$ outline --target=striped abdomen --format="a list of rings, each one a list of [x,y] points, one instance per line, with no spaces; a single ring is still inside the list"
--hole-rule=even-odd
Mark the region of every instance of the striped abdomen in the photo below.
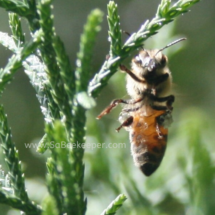
[[[132,125],[130,129],[130,134],[131,150],[135,165],[139,167],[143,173],[147,176],[149,176],[157,169],[161,162],[165,152],[167,141],[168,130],[161,125],[158,121],[158,117],[166,113],[163,111],[158,111],[154,110],[154,113],[149,116],[140,116],[140,114],[135,114],[133,117],[133,121]]]

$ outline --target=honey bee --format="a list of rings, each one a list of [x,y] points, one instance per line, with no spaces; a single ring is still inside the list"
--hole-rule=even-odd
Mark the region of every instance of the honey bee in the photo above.
[[[172,105],[175,99],[174,95],[171,94],[172,82],[172,78],[171,73],[167,65],[168,59],[162,52],[165,49],[187,38],[182,38],[169,44],[162,49],[148,50],[142,49],[137,56],[133,58],[131,64],[132,70],[127,69],[125,66],[121,65],[119,68],[127,74],[127,92],[131,98],[130,100],[116,99],[105,109],[102,112],[97,118],[98,119],[107,114],[120,103],[126,104],[125,105],[120,114],[119,120],[122,124],[115,130],[119,132],[122,127],[129,131],[129,136],[131,144],[131,151],[135,165],[147,176],[149,176],[159,167],[164,155],[167,143],[168,131],[167,127],[172,123],[172,118],[171,114],[173,109]]]

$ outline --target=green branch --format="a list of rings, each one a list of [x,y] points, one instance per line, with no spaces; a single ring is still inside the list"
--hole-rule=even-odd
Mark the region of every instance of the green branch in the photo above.
[[[49,0],[44,1],[40,0],[38,6],[37,5],[38,11],[38,13],[40,17],[40,24],[43,31],[44,32],[41,45],[40,47],[41,53],[42,58],[46,66],[46,71],[52,89],[51,92],[53,98],[58,107],[61,111],[63,116],[65,116],[65,123],[67,128],[68,134],[69,136],[72,125],[71,123],[72,121],[72,115],[71,111],[72,107],[71,103],[69,102],[69,98],[66,92],[64,82],[60,74],[60,69],[57,62],[56,63],[57,56],[53,45],[56,38],[56,35],[53,24],[53,16],[51,13],[51,1]]]
[[[50,158],[48,158],[47,163],[48,174],[47,177],[47,184],[49,192],[53,197],[54,198],[58,209],[60,214],[63,214],[64,210],[63,204],[62,189],[62,185],[60,182],[57,170],[55,155],[56,157],[56,154],[52,152],[52,157]],[[49,138],[48,134],[47,137],[48,138]]]
[[[51,168],[50,169],[48,177],[49,187],[50,190],[57,203],[64,212],[68,214],[77,214],[82,215],[85,210],[85,204],[84,206],[80,204],[82,199],[82,187],[78,186],[80,182],[77,177],[77,171],[75,162],[73,156],[73,152],[68,144],[65,128],[61,122],[55,122],[53,127],[49,125],[46,128],[46,132],[48,136],[49,141],[52,145],[49,147],[52,152],[52,158],[51,163],[49,162]],[[55,189],[52,188],[56,180],[58,183],[54,185]],[[55,192],[58,191],[58,194]]]
[[[117,211],[122,205],[127,198],[124,194],[120,194],[113,202],[111,202],[107,209],[104,210],[101,215],[114,215]]]
[[[0,106],[0,134],[1,142],[2,142],[1,146],[3,149],[5,156],[5,160],[9,168],[9,176],[12,183],[12,186],[14,190],[15,194],[16,197],[19,198],[18,202],[22,202],[20,206],[26,210],[23,211],[29,210],[29,208],[31,208],[32,214],[37,212],[37,214],[41,210],[38,210],[37,206],[32,203],[29,199],[26,191],[25,184],[25,180],[24,175],[21,169],[21,163],[19,160],[18,150],[16,149],[15,145],[12,141],[11,136],[11,132],[8,126],[7,120],[7,116],[5,114],[2,106]],[[0,193],[2,195],[0,198],[0,203],[4,203],[6,196],[2,194],[4,193]],[[10,202],[11,200],[9,199],[6,201]],[[9,204],[13,207],[15,205],[11,204]]]
[[[25,59],[22,63],[23,68],[24,66],[25,72],[29,78],[31,83],[35,90],[37,95],[38,100],[40,104],[42,114],[44,115],[44,119],[47,123],[51,123],[55,119],[60,119],[60,113],[57,105],[53,99],[53,98],[50,92],[51,90],[50,84],[49,84],[47,75],[45,71],[45,66],[38,56],[31,54],[30,56]],[[8,34],[1,32],[0,33],[0,43],[4,46],[10,50],[15,53],[18,53],[21,48],[23,48],[23,44],[19,42],[19,34],[21,39],[22,38],[21,31],[19,31],[18,35],[14,35],[17,34],[14,27],[12,31],[15,39],[12,39]],[[37,150],[41,153],[44,153],[48,147],[46,143],[46,136],[45,134],[43,139],[41,140]],[[11,29],[14,24],[13,22],[14,18],[15,15],[13,14],[10,19],[11,19]],[[21,26],[19,22],[19,27],[21,30]],[[17,45],[14,43],[17,42]]]
[[[91,67],[92,51],[94,42],[95,44],[95,39],[100,28],[100,24],[102,20],[102,12],[98,9],[91,12],[91,13],[88,17],[86,25],[84,27],[84,31],[81,37],[80,47],[80,51],[78,53],[76,63],[77,61],[76,76],[77,80],[76,85],[76,95],[82,92],[86,92],[88,83],[91,75],[89,68]],[[78,212],[80,215],[85,213],[86,209],[86,202],[84,198],[83,186],[84,172],[84,168],[83,159],[84,151],[83,147],[77,147],[72,150],[71,154],[73,158],[74,163],[75,175],[75,179],[77,183],[77,189],[79,193],[79,197],[80,199],[77,206],[79,211]],[[81,144],[85,143],[85,134],[86,130],[85,126],[86,122],[86,118],[85,114],[86,110],[75,100],[73,110],[74,114],[73,123],[71,142],[77,144]]]
[[[35,204],[29,205],[28,203],[24,202],[21,200],[13,196],[10,196],[6,194],[2,191],[0,189],[0,201],[1,203],[9,205],[14,208],[19,209],[19,210],[24,212],[28,215],[40,215],[42,211],[40,207],[36,206]]]
[[[13,37],[15,43],[18,47],[24,44],[25,40],[25,36],[23,34],[21,25],[21,21],[17,14],[13,13],[9,13],[9,25],[11,29]]]
[[[43,206],[42,204],[43,208],[43,211],[42,215],[59,215],[58,208],[57,210],[56,203],[53,197],[49,196],[48,197],[47,196],[43,202]]]
[[[32,14],[31,13],[31,12],[26,4],[19,0],[0,0],[0,7],[1,7],[10,12],[13,12],[20,16],[26,17]]]
[[[109,29],[108,34],[109,34],[110,48],[110,57],[115,57],[119,55],[120,55],[122,43],[121,40],[121,35],[120,22],[120,18],[118,15],[118,8],[116,4],[112,1],[110,1],[107,8],[108,10],[108,15],[107,17]]]
[[[39,31],[35,33],[34,38],[25,44],[24,44],[23,48],[20,48],[16,50],[16,55],[13,55],[9,61],[5,68],[0,70],[0,93],[2,93],[4,89],[6,84],[7,84],[11,81],[13,77],[15,72],[22,66],[22,61],[23,61],[31,54],[35,51],[40,41],[41,37],[41,31]]]
[[[72,71],[70,63],[69,58],[66,53],[63,42],[61,41],[60,37],[56,36],[53,40],[53,47],[55,51],[56,55],[56,60],[60,70],[60,75],[64,84],[64,87],[69,99],[70,105],[73,106],[73,101],[75,93],[75,76],[74,71]]]
[[[87,91],[87,87],[92,74],[91,64],[92,60],[92,55],[96,37],[101,28],[100,24],[101,25],[103,14],[100,10],[96,9],[91,12],[91,13],[88,17],[87,23],[86,23],[84,27],[84,31],[81,36],[79,52],[77,54],[76,67],[76,75],[77,79],[76,84],[77,88],[76,89],[77,92]]]

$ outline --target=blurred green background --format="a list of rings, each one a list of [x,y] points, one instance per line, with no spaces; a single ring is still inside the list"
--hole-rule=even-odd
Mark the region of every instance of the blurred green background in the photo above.
[[[123,193],[127,195],[128,199],[118,213],[126,215],[153,214],[174,214],[178,215],[187,214],[215,214],[215,173],[214,169],[215,153],[215,125],[214,121],[215,97],[215,88],[214,84],[215,78],[215,31],[214,26],[215,12],[215,5],[214,1],[205,0],[192,7],[190,12],[179,17],[176,22],[170,24],[162,29],[159,34],[148,40],[145,44],[145,49],[161,48],[170,42],[181,37],[186,37],[188,40],[163,51],[169,57],[169,66],[173,76],[176,99],[173,112],[174,122],[169,131],[168,147],[163,161],[156,173],[147,178],[134,166],[130,153],[130,145],[127,131],[121,130],[119,134],[114,131],[119,126],[118,117],[120,106],[109,115],[98,121],[94,118],[115,98],[126,98],[125,83],[125,75],[117,72],[111,79],[109,84],[103,91],[97,101],[97,107],[88,112],[87,143],[126,143],[126,148],[98,149],[87,149],[85,155],[86,172],[85,185],[85,192],[88,199],[88,209],[87,214],[100,214],[106,207],[118,194]],[[45,164],[46,155],[38,155],[35,149],[25,149],[25,143],[38,142],[43,135],[44,124],[38,101],[26,75],[20,70],[10,85],[8,85],[1,99],[9,119],[9,123],[12,129],[13,139],[19,151],[27,180],[26,185],[30,195],[35,201],[40,202],[46,193],[45,180],[46,169]],[[56,30],[63,40],[72,64],[75,65],[75,60],[79,45],[79,39],[88,15],[92,9],[99,8],[105,13],[102,29],[97,40],[94,53],[93,71],[97,72],[104,61],[109,49],[107,32],[106,9],[107,1],[92,0],[88,1],[79,1],[55,0],[54,5],[54,19]],[[138,30],[142,23],[147,19],[153,18],[160,0],[117,0],[122,29],[131,33]],[[0,9],[0,31],[10,33],[7,14],[4,10]],[[11,53],[0,45],[0,68],[5,66]],[[6,206],[0,204],[1,214],[20,214],[14,210],[7,211]],[[28,37],[28,28],[23,20],[24,31]],[[7,171],[2,154],[0,162]],[[124,64],[129,66],[129,58]],[[128,37],[123,34],[123,41]]]

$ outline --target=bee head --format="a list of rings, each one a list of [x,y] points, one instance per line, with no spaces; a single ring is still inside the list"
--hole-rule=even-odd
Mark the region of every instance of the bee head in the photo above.
[[[156,50],[141,50],[137,56],[133,59],[132,64],[133,69],[134,69],[139,77],[144,77],[144,78],[149,76],[152,77],[158,75],[159,71],[163,69],[166,66],[167,62],[167,58],[160,50],[154,49]]]
[[[163,50],[171,46],[176,44],[181,41],[186,40],[186,38],[181,38],[167,45],[161,49],[157,50],[158,49],[152,50],[144,50],[140,51],[138,55],[133,59],[132,64],[133,71],[140,77],[146,78],[148,77],[152,78],[162,73],[165,66],[166,66],[167,62],[167,57],[163,54],[162,53]]]

